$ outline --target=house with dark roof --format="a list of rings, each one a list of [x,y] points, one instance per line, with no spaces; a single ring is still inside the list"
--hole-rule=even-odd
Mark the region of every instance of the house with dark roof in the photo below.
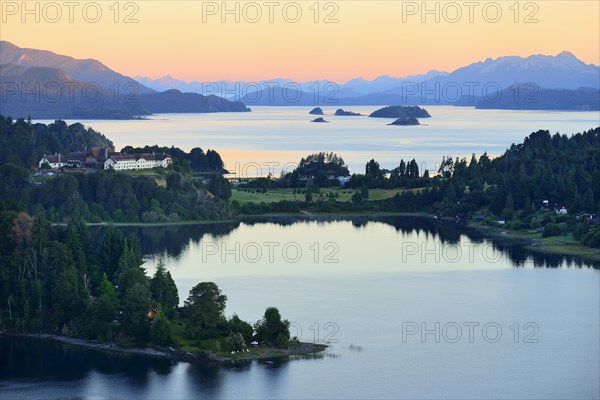
[[[112,147],[92,147],[88,151],[80,152],[74,152],[63,155],[58,153],[54,155],[46,155],[37,163],[40,169],[47,163],[53,169],[59,169],[64,167],[81,168],[94,168],[118,170],[140,170],[160,167],[167,168],[172,162],[171,157],[165,153],[150,153],[136,154],[116,153]]]
[[[52,169],[57,169],[62,167],[67,164],[66,163],[64,157],[59,153],[55,154],[57,155],[44,155],[40,161],[39,160],[38,166],[41,170],[44,164],[48,164]]]

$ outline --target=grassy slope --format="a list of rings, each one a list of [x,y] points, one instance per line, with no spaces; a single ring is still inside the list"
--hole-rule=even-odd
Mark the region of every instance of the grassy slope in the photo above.
[[[263,202],[267,203],[276,202],[284,200],[293,201],[305,201],[305,195],[301,193],[294,194],[294,189],[268,189],[267,193],[250,193],[233,188],[231,200],[236,200],[242,204],[247,203],[258,203]],[[329,193],[339,193],[339,197],[334,199],[338,201],[350,201],[355,190],[339,190],[336,188],[321,188],[322,198],[319,194],[313,195],[313,202],[319,198],[328,199]],[[371,189],[369,192],[369,200],[382,200],[394,197],[396,194],[405,191],[402,189]]]

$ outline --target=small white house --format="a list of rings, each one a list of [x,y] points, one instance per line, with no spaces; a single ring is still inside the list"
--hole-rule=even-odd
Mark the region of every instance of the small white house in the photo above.
[[[567,215],[568,213],[567,209],[563,206],[563,207],[560,208],[562,209],[557,210],[557,214],[562,215]]]
[[[43,165],[47,163],[52,169],[57,169],[62,167],[67,164],[66,163],[64,157],[63,158],[59,152],[58,154],[54,155],[44,155],[42,159],[39,161],[38,166],[41,169]]]
[[[342,186],[349,182],[351,177],[349,176],[338,176],[337,179],[341,186]]]

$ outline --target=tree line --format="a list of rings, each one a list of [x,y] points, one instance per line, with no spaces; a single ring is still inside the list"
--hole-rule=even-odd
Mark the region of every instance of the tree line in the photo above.
[[[5,239],[0,244],[0,329],[17,332],[42,332],[102,341],[116,342],[125,346],[143,346],[151,344],[221,352],[242,351],[255,339],[265,346],[287,347],[290,343],[289,322],[283,319],[275,307],[267,308],[263,318],[252,325],[242,320],[236,315],[226,318],[225,311],[227,298],[214,282],[202,282],[193,287],[182,307],[175,281],[161,260],[152,276],[147,275],[137,236],[126,237],[118,230],[110,226],[96,248],[92,249],[88,230],[81,219],[73,219],[66,228],[54,227],[41,218],[34,218],[24,212],[3,212],[0,216],[0,231]]]

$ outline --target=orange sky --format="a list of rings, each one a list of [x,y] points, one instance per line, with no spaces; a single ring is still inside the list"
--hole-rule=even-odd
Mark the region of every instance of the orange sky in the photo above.
[[[222,2],[182,1],[156,1],[120,2],[118,16],[113,1],[81,2],[71,10],[73,22],[69,21],[69,8],[62,2],[27,2],[28,15],[21,2],[1,0],[1,38],[22,47],[45,49],[79,58],[93,58],[126,75],[160,77],[169,74],[179,79],[205,81],[223,79],[248,81],[281,77],[299,80],[328,79],[340,82],[359,76],[370,79],[382,75],[401,76],[426,72],[431,69],[451,70],[476,61],[507,55],[555,54],[567,49],[587,63],[600,64],[600,1],[552,1],[518,2],[518,15],[513,1],[479,2],[472,10],[463,2],[427,2],[426,7],[434,12],[424,15],[422,2],[382,1],[356,1],[318,2],[319,16],[315,15],[314,1],[274,1],[272,8],[263,1],[226,3],[232,14],[223,15]],[[326,16],[331,14],[333,23],[324,23]],[[262,13],[258,22],[252,23],[257,19],[257,9]],[[131,23],[123,22],[132,13]],[[301,16],[296,17],[296,9],[301,9]],[[270,10],[274,21],[269,22]]]

